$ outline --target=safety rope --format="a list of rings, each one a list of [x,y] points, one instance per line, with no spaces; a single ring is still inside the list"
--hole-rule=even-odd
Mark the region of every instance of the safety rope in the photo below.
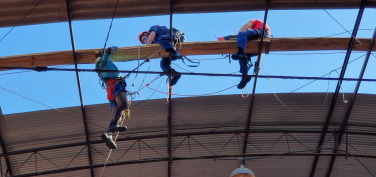
[[[323,103],[314,109],[308,110],[296,110],[292,108],[291,108],[281,101],[279,97],[276,94],[273,86],[272,83],[269,78],[267,78],[269,82],[272,89],[274,95],[279,102],[285,107],[290,110],[294,112],[302,113],[313,112],[319,109],[323,106],[324,106],[327,100],[329,93],[329,86],[330,80],[328,81],[328,85],[327,90],[326,97]],[[343,101],[345,104],[349,102],[344,98],[344,92],[340,83],[338,83],[339,86],[342,91],[343,99]],[[339,77],[339,73],[336,70],[332,70],[329,74],[329,79],[331,75],[331,73],[336,72],[338,75]],[[261,61],[261,63],[262,65],[266,75],[267,75],[267,71],[266,71],[265,67]]]
[[[119,0],[117,0],[117,1],[113,14],[109,28],[107,36],[104,44],[103,51],[103,53],[106,47],[107,42],[109,38],[110,30],[111,32],[112,25],[116,11],[116,10],[118,6]]]
[[[130,117],[130,111],[128,107],[125,111],[125,113],[123,110],[122,115],[122,117],[120,121],[121,121],[121,125],[119,126],[123,126],[123,124],[126,117],[129,121]],[[110,149],[110,151],[107,157],[101,172],[100,177],[102,177],[102,175],[107,164],[112,152],[112,149]],[[117,137],[118,139],[119,132],[117,132],[114,141],[113,139],[114,143],[116,143]],[[130,108],[130,103],[129,106]]]
[[[242,98],[246,98],[249,97],[249,93],[246,86],[242,89]],[[244,90],[246,90],[247,95],[245,96],[244,96],[243,92],[244,94]]]
[[[216,94],[230,89],[236,86],[238,85],[236,85],[232,86],[225,89],[223,89],[219,91],[214,92],[205,94],[193,95],[177,94],[176,94],[165,92],[158,90],[155,89],[150,87],[150,84],[145,85],[150,89],[160,93],[168,94],[168,95],[183,96],[204,96]]]

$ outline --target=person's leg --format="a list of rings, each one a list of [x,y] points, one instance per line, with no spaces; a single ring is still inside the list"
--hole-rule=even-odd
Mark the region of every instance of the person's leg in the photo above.
[[[246,59],[247,57],[245,51],[247,45],[247,41],[250,40],[257,38],[257,36],[259,36],[258,32],[255,30],[246,30],[242,32],[239,32],[237,36],[237,40],[238,52],[234,55],[232,55],[232,58],[236,60],[239,59]]]
[[[165,58],[162,58],[160,62],[160,66],[163,72],[171,72],[172,67],[171,66],[169,57]]]
[[[177,74],[172,74],[172,78],[169,84],[170,86],[174,86],[178,81],[181,77],[181,73],[180,75],[176,70],[174,70],[171,66],[169,58],[162,58],[160,64],[160,66],[164,73],[165,72],[173,72]]]
[[[111,132],[119,131],[120,132],[126,131],[127,127],[118,125],[119,119],[121,118],[122,112],[129,108],[129,104],[128,97],[127,97],[125,88],[126,84],[125,81],[121,81],[117,83],[115,87],[114,92],[116,104],[117,105],[112,108],[113,117],[111,123],[110,121],[109,130]]]
[[[173,59],[177,59],[182,58],[182,56],[179,52],[175,50],[171,42],[170,43],[170,39],[169,34],[165,34],[167,35],[163,35],[158,38],[158,42],[162,47],[162,48],[166,50],[166,52],[172,53],[171,54],[171,58]],[[174,36],[173,37],[174,39]]]

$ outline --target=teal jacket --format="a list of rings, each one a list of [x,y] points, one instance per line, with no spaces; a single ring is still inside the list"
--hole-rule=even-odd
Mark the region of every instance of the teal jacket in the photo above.
[[[102,83],[103,81],[102,86],[106,87],[105,86],[107,85],[107,81],[114,78],[118,78],[121,76],[119,72],[101,72],[101,70],[113,70],[118,71],[118,69],[114,63],[110,60],[110,56],[112,56],[105,51],[103,55],[97,65],[96,64],[96,69],[98,73],[98,77],[101,79]],[[106,85],[103,85],[104,84]]]

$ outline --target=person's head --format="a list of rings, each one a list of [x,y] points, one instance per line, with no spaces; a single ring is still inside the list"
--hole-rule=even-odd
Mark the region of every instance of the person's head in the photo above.
[[[146,44],[148,37],[148,31],[145,31],[141,32],[138,36],[138,38],[141,44]]]
[[[96,58],[95,61],[95,66],[96,68],[98,63],[101,59],[101,52],[97,53],[95,55]]]

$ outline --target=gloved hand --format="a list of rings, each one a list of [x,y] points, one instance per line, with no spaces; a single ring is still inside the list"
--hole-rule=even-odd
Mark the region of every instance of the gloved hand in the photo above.
[[[110,49],[111,47],[111,52],[115,52],[118,48],[117,46],[111,46]]]

